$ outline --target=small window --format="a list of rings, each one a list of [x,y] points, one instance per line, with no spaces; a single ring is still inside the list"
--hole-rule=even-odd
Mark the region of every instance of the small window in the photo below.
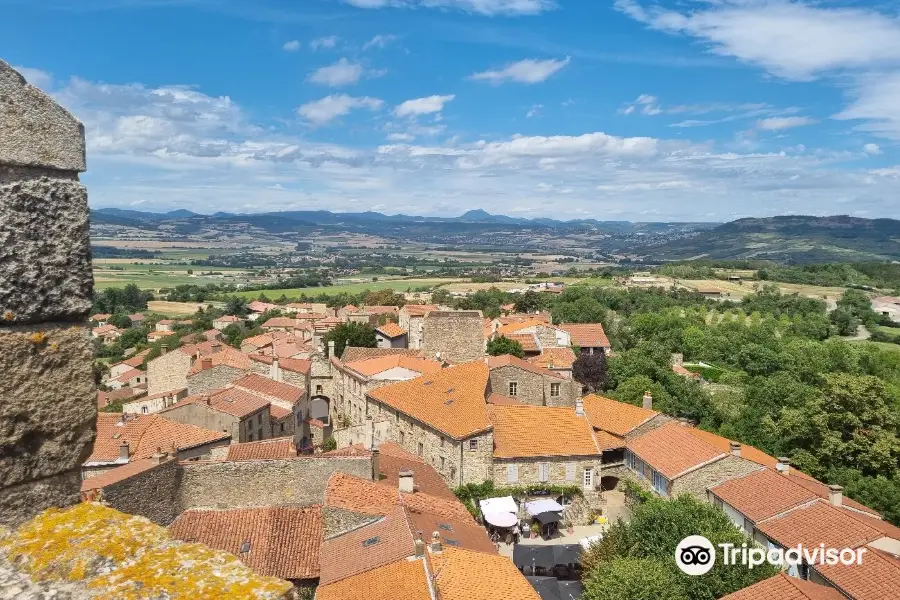
[[[518,481],[518,465],[507,465],[507,480],[510,484]]]
[[[263,438],[263,431],[260,427],[260,429],[258,429],[258,439],[262,440]]]
[[[401,431],[399,433],[399,442],[401,446],[405,444],[405,432]]]
[[[440,438],[441,442],[440,444],[441,448],[445,447],[445,438],[442,437]]]
[[[576,463],[566,463],[566,481],[574,481],[576,472]]]
[[[478,449],[478,440],[476,439],[472,439],[470,440],[469,441],[469,450],[474,451]]]
[[[559,397],[560,395],[560,383],[551,383],[550,386],[550,396],[553,397]]]
[[[375,545],[379,543],[381,539],[377,536],[375,537],[369,538],[365,540],[364,540],[362,544],[364,548],[367,548]]]
[[[509,382],[508,387],[508,395],[512,397],[518,396],[517,395],[517,382]]]
[[[422,442],[419,442],[417,446],[417,453],[421,458],[424,454],[424,446]]]
[[[254,437],[252,433],[249,433],[248,436],[248,440],[249,442],[253,442],[254,441]]]
[[[440,467],[442,471],[445,470],[445,457],[440,457]]]
[[[143,414],[147,414],[148,412],[148,407],[144,406],[142,406],[142,412]]]
[[[282,422],[280,425],[280,431],[283,433],[285,430],[285,423]]]
[[[539,473],[539,481],[545,482],[549,481],[549,463],[538,463]]]
[[[323,392],[323,386],[321,385],[316,385],[316,393],[317,395],[321,395]]]

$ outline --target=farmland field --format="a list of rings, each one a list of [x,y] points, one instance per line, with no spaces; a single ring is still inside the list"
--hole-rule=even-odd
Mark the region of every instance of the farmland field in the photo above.
[[[731,298],[738,299],[753,293],[757,288],[769,282],[748,281],[742,284],[735,282],[714,279],[704,280],[691,280],[679,279],[679,284],[692,289],[714,289],[719,290]],[[797,293],[802,296],[814,297],[822,299],[826,297],[835,298],[843,294],[846,288],[838,287],[826,287],[775,282],[770,282],[779,288],[782,293],[789,294]]]
[[[374,291],[389,289],[400,292],[421,287],[426,287],[460,280],[435,278],[428,279],[378,280],[380,281],[346,283],[323,287],[298,288],[265,290],[245,291],[236,292],[232,295],[253,299],[257,298],[260,294],[264,294],[271,299],[277,299],[283,294],[289,298],[298,297],[304,294],[310,296],[322,294],[333,295],[341,293],[357,294],[367,290]]]
[[[160,314],[168,316],[187,316],[196,313],[198,308],[203,307],[211,303],[170,302],[166,301],[149,301],[147,312]]]

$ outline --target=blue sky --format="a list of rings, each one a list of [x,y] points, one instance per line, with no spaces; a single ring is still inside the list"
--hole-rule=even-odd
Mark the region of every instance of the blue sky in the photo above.
[[[87,126],[89,171],[84,175],[93,207],[240,212],[319,209],[453,216],[473,207],[510,215],[648,221],[677,220],[726,221],[737,217],[782,214],[849,214],[866,217],[900,217],[900,18],[896,4],[860,1],[802,3],[783,0],[303,0],[41,0],[0,0],[0,56],[74,112]]]

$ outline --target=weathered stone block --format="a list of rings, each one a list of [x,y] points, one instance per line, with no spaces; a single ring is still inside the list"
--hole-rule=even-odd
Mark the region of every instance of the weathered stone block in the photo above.
[[[39,89],[27,83],[25,78],[0,59],[0,163],[33,167],[43,167],[67,171],[82,172],[86,169],[84,127],[74,116]]]
[[[79,486],[77,471],[91,451],[96,417],[96,391],[92,369],[91,343],[86,329],[82,327],[41,326],[0,329],[0,462],[0,488],[41,479],[69,471],[77,473],[71,492],[77,497]]]
[[[86,317],[91,307],[93,279],[91,264],[89,233],[89,214],[86,189],[74,179],[43,177],[0,185],[0,323],[29,323],[58,320],[79,320]]]
[[[0,524],[8,526],[14,526],[29,519],[38,513],[48,508],[73,505],[79,502],[80,475],[76,470],[35,481],[29,482],[0,489]]]

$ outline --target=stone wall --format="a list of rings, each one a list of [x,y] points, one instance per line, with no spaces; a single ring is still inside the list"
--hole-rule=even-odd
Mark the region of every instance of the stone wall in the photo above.
[[[216,365],[211,368],[200,371],[187,377],[187,386],[189,395],[195,395],[213,389],[226,387],[226,385],[234,382],[250,372],[247,370],[239,369],[226,365]],[[261,374],[268,377],[269,371],[268,365],[263,365],[265,369]],[[250,364],[256,364],[254,360]]]
[[[633,430],[627,433],[625,437],[628,440],[638,437],[655,429],[675,419],[665,414],[659,413],[654,417]]]
[[[576,398],[580,396],[581,386],[573,380],[554,377],[548,374],[537,373],[514,365],[507,365],[490,370],[490,391],[503,395],[510,396],[510,383],[516,382],[516,398],[524,403],[537,406],[565,406],[574,407]]]
[[[230,462],[204,462],[182,463],[180,484],[176,504],[178,512],[197,507],[227,508],[292,504],[299,505],[322,504],[328,480],[333,473],[342,472],[368,480],[372,480],[372,461],[370,457],[300,457],[291,459]]]
[[[543,483],[554,485],[571,485],[583,487],[584,469],[590,469],[595,471],[600,468],[600,455],[596,456],[570,457],[538,457],[503,459],[493,458],[493,480],[497,486],[513,485],[525,485]],[[539,475],[539,466],[542,462],[547,464],[549,478],[542,482]],[[514,467],[518,478],[514,481],[509,480],[510,467]]]
[[[763,467],[756,463],[730,455],[724,458],[689,473],[675,480],[671,486],[671,496],[677,496],[683,494],[688,494],[702,501],[707,501],[707,489],[714,487],[726,481],[744,476]]]
[[[324,535],[325,539],[329,539],[378,521],[382,517],[369,514],[360,513],[340,508],[328,506],[324,506],[322,510],[324,525]]]
[[[234,442],[242,442],[240,424],[239,419],[231,415],[213,409],[199,403],[190,402],[177,404],[161,415],[170,420],[200,427],[229,434]]]
[[[177,496],[178,462],[173,459],[167,459],[160,464],[121,481],[105,486],[102,490],[102,499],[103,503],[122,512],[146,517],[156,524],[167,526],[177,517],[175,501]]]
[[[481,358],[484,354],[483,317],[481,311],[431,311],[425,316],[422,334],[422,346],[428,358],[435,359],[439,353],[441,359],[456,363],[471,361]],[[410,347],[417,347],[412,345],[412,332],[410,332]]]
[[[152,360],[147,364],[148,392],[150,396],[169,391],[182,388],[187,388],[187,374],[191,367],[192,357],[179,350],[173,350]]]
[[[96,389],[91,367],[92,349],[85,320],[91,308],[93,287],[89,235],[89,213],[86,189],[79,183],[78,174],[86,169],[83,125],[47,95],[29,84],[7,64],[0,60],[0,374],[0,524],[16,524],[49,507],[78,503],[80,487],[79,466],[91,452],[96,416]]]

